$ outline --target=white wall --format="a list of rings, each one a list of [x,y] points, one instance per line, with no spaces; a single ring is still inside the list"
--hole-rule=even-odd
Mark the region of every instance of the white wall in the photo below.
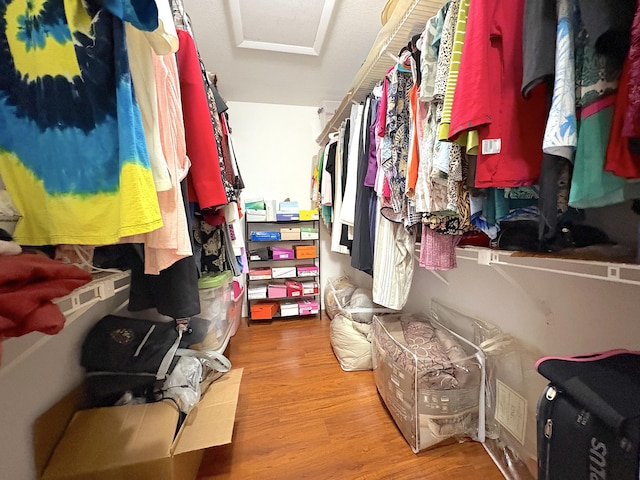
[[[320,150],[315,140],[321,132],[321,124],[316,108],[310,107],[237,102],[228,102],[229,110],[229,120],[232,130],[232,137],[239,167],[246,187],[241,196],[245,200],[256,197],[281,201],[288,197],[299,202],[301,208],[307,209],[312,207],[311,197],[312,159]],[[328,229],[321,225],[320,229],[321,287],[325,286],[327,278],[339,275],[349,268],[350,260],[349,256],[330,253],[330,234]]]
[[[493,267],[483,266],[462,259],[457,269],[440,273],[448,285],[431,273],[417,266],[406,310],[411,311],[427,311],[432,298],[491,323],[516,336],[545,354],[559,354],[600,350],[617,347],[640,349],[640,324],[637,320],[637,297],[640,292],[639,287],[549,273],[524,270],[513,267],[502,267],[515,283],[510,282]],[[319,151],[315,139],[321,130],[316,108],[229,102],[230,123],[233,129],[233,141],[246,187],[243,198],[255,196],[281,200],[288,196],[302,203],[309,199],[312,157]],[[346,273],[359,285],[371,288],[371,277],[350,267],[350,256],[330,252],[330,231],[321,225],[321,285],[326,286],[326,279]],[[635,242],[637,216],[629,216],[630,206],[627,202],[621,206],[590,211],[590,216],[607,230],[616,241]]]
[[[229,102],[229,120],[232,130],[232,137],[238,163],[245,185],[245,189],[242,195],[243,199],[259,197],[281,201],[288,197],[299,202],[301,208],[307,209],[311,207],[311,191],[312,157],[318,153],[318,147],[315,141],[320,129],[320,122],[316,108],[308,107],[236,102]]]
[[[638,319],[640,286],[580,277],[559,273],[536,271],[513,266],[485,266],[469,260],[459,259],[457,268],[435,274],[416,265],[414,277],[405,310],[427,312],[433,299],[469,315],[493,324],[544,354],[551,355],[592,352],[616,348],[626,348],[640,351],[640,323]],[[637,242],[636,234],[640,218],[631,212],[630,201],[619,205],[587,211],[587,224],[597,226],[605,230],[624,252],[633,255]],[[366,275],[351,270],[352,278],[361,285],[369,287],[372,283]]]
[[[34,462],[32,427],[36,419],[81,382],[84,376],[84,371],[79,363],[82,342],[88,331],[98,319],[110,313],[128,299],[128,288],[107,300],[96,304],[69,324],[59,333],[53,336],[46,336],[35,331],[22,337],[3,340],[4,353],[0,370],[0,480],[30,480],[36,478]]]

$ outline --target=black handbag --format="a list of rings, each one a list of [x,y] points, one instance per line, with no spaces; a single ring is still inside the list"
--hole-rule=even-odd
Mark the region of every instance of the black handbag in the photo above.
[[[639,475],[640,417],[640,353],[622,349],[583,356],[542,358],[536,365],[537,371],[550,381],[540,398],[537,406],[538,480],[637,480]]]

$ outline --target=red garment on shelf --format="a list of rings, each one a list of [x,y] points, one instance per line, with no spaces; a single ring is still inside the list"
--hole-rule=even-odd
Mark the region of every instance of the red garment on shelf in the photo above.
[[[92,278],[90,274],[77,266],[50,259],[42,255],[25,253],[14,256],[0,256],[0,339],[20,336],[36,330],[46,334],[56,334],[64,327],[65,317],[52,300],[67,295],[75,289],[90,282]]]

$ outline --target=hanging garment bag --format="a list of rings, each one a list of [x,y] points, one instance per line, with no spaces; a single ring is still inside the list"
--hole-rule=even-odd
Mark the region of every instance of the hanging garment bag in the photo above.
[[[639,476],[640,414],[640,352],[632,352],[625,350],[614,350],[590,355],[566,357],[546,357],[539,360],[536,365],[537,371],[550,381],[539,399],[537,410],[538,457],[538,480],[637,480]]]

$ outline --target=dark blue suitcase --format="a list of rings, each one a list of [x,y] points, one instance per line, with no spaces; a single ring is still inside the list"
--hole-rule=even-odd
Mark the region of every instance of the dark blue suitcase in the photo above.
[[[640,353],[623,350],[616,350],[591,355],[570,357],[549,357],[541,359],[536,365],[537,371],[550,381],[540,398],[537,406],[538,480],[639,480],[638,460],[640,440]]]

